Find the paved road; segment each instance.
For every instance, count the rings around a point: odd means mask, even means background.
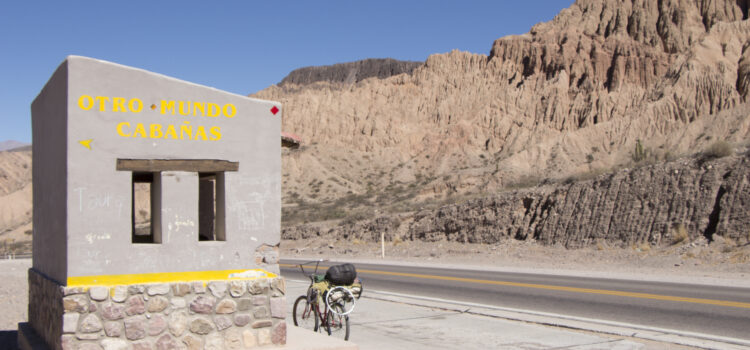
[[[412,305],[410,300],[405,303],[395,300],[391,301],[373,297],[375,293],[371,292],[357,301],[350,320],[351,328],[350,341],[358,346],[360,350],[415,350],[462,349],[533,350],[552,349],[585,350],[686,350],[695,348],[675,345],[669,343],[644,341],[626,337],[573,331],[563,328],[545,326],[480,315],[442,308],[445,304],[435,307]],[[287,296],[295,296],[304,294],[307,288],[307,283],[290,280],[287,284]],[[293,330],[291,315],[294,298],[287,298],[288,312],[287,325]]]
[[[442,269],[423,267],[364,264],[357,263],[357,270],[365,285],[365,290],[372,289],[504,307],[626,323],[727,337],[750,340],[750,289],[713,286],[547,275],[456,269]],[[294,265],[301,261],[283,260],[281,266],[281,272],[285,277],[293,279],[305,279]]]

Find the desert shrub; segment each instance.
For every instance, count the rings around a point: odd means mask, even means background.
[[[401,239],[402,238],[397,236],[393,239],[392,244],[394,246],[396,246],[405,242]]]
[[[680,223],[676,223],[678,224],[673,225],[673,229],[672,242],[673,245],[681,243],[687,240],[689,236],[684,224]]]
[[[17,242],[13,239],[4,239],[0,244],[0,255],[9,254],[26,254],[31,253],[32,249],[31,245],[32,241],[25,241]]]
[[[732,155],[733,151],[732,145],[725,141],[720,140],[711,144],[702,154],[703,160],[708,160],[721,158]]]
[[[597,240],[596,245],[596,249],[600,251],[605,249],[605,243],[602,242]]]
[[[512,189],[519,189],[533,187],[538,185],[543,181],[540,177],[532,175],[524,175],[514,182],[509,183],[505,188]]]
[[[352,225],[357,222],[360,221],[371,219],[373,217],[373,213],[368,210],[369,211],[362,211],[351,214],[345,218],[341,221],[339,223],[340,226],[347,226]]]
[[[730,258],[730,262],[737,264],[747,263],[750,262],[750,254],[746,251],[738,251],[733,254]]]
[[[643,146],[640,139],[637,139],[633,155],[632,156],[633,161],[637,163],[642,161],[646,159],[648,151],[648,149],[647,148]]]
[[[676,159],[677,159],[676,155],[671,152],[673,151],[669,151],[669,150],[665,152],[663,156],[664,161],[670,162],[675,160]]]

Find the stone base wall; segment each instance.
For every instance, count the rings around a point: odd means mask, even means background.
[[[45,343],[52,349],[60,349],[62,346],[62,327],[64,309],[63,305],[64,293],[67,288],[64,288],[56,282],[39,273],[32,269],[29,269],[28,279],[29,287],[29,296],[28,315],[29,323],[37,334],[44,339]]]
[[[34,329],[52,349],[130,349],[134,350],[161,349],[245,349],[268,345],[282,345],[286,343],[286,322],[285,282],[281,277],[244,280],[193,281],[188,283],[174,283],[79,287],[65,287],[31,269],[29,273],[29,321]]]

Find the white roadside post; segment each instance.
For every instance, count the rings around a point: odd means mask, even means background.
[[[385,256],[384,247],[384,232],[381,232],[381,257],[383,260]]]

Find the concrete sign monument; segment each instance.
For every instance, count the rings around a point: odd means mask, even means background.
[[[70,56],[60,66],[32,104],[34,212],[33,267],[29,272],[29,325],[21,325],[21,336],[32,328],[50,349],[105,348],[149,349],[154,348],[250,347],[286,343],[284,281],[278,275],[278,245],[280,237],[281,107],[279,103],[248,98],[141,70],[89,58]]]

